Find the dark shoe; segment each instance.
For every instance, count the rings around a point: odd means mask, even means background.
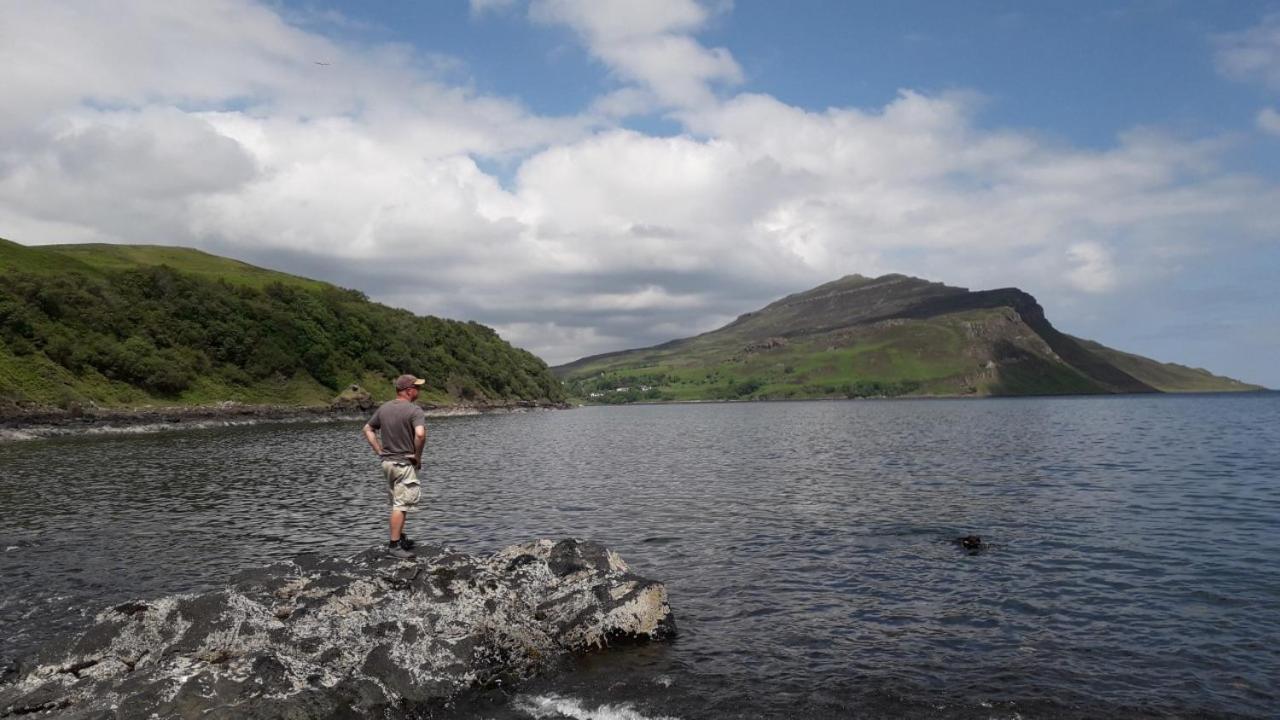
[[[404,559],[414,558],[416,556],[407,549],[403,547],[399,541],[393,543],[389,543],[387,547],[388,554],[395,558]]]
[[[416,545],[417,544],[406,535],[402,533],[401,537],[399,541],[400,546],[406,550],[413,550]]]

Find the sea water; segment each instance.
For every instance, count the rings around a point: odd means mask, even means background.
[[[1280,394],[753,403],[610,407],[432,420],[424,465],[425,511],[409,520],[409,535],[475,554],[536,537],[585,537],[608,544],[640,574],[666,582],[681,632],[676,641],[596,652],[527,685],[464,696],[433,715],[489,718],[1018,717],[1278,716],[1280,694]],[[147,435],[67,437],[0,444],[0,661],[6,662],[61,633],[83,627],[98,609],[123,600],[214,587],[238,569],[313,550],[346,555],[383,540],[386,508],[376,463],[354,422],[217,428]],[[980,534],[984,549],[971,555],[952,540]]]

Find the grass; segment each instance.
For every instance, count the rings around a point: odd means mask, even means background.
[[[34,358],[21,358],[14,355],[4,343],[0,340],[0,399],[7,399],[14,402],[24,402],[52,404],[68,400],[67,388],[73,384],[75,379],[68,371],[42,357]]]
[[[1111,392],[1116,387],[1172,390],[1254,389],[1247,385],[1192,369],[1164,365],[1097,346],[1080,347],[1048,325],[1033,297],[1015,289],[975,292],[892,274],[878,279],[850,276],[780,300],[712,332],[657,347],[580,360],[556,368],[572,395],[580,397],[602,392],[612,401],[611,388],[643,382],[656,388],[649,392],[668,399],[770,398],[909,393],[923,395],[1065,394]]]
[[[74,271],[93,274],[149,266],[165,265],[178,271],[208,279],[224,281],[232,285],[260,288],[275,283],[313,290],[334,287],[328,283],[257,267],[238,261],[187,248],[145,245],[81,244],[26,246],[0,238],[0,271],[11,270],[41,275],[59,274]]]
[[[926,319],[905,319],[850,327],[811,335],[794,335],[773,348],[748,350],[752,344],[736,328],[691,339],[673,348],[636,350],[572,366],[565,380],[571,395],[590,402],[589,393],[602,391],[609,400],[614,388],[642,384],[653,386],[657,399],[681,401],[725,399],[768,399],[840,397],[875,393],[929,395],[1048,395],[1105,393],[1103,386],[1057,357],[1039,335],[1005,307],[961,311]],[[1139,379],[1165,391],[1181,392],[1259,389],[1203,370],[1161,363],[1080,340],[1090,350]]]
[[[91,271],[92,268],[74,257],[49,252],[42,248],[28,247],[0,238],[0,271],[11,269],[34,274],[45,275],[55,274],[69,270]]]
[[[1201,368],[1193,368],[1173,363],[1164,363],[1140,356],[1112,349],[1095,342],[1077,339],[1087,348],[1126,372],[1164,392],[1243,392],[1261,390],[1263,387],[1215,375]]]
[[[968,348],[961,324],[995,311],[977,311],[930,320],[841,331],[796,339],[776,348],[746,352],[739,338],[701,338],[675,351],[647,352],[611,357],[576,369],[567,380],[582,398],[593,392],[609,392],[618,387],[649,383],[666,400],[757,399],[831,397],[882,392],[895,395],[907,388],[918,394],[963,394],[969,386],[958,379],[977,368],[977,363],[965,354]]]
[[[262,287],[275,282],[314,290],[333,286],[323,282],[257,267],[232,259],[216,256],[194,249],[162,246],[101,244],[39,246],[32,249],[46,252],[103,271],[122,270],[143,266],[165,265],[182,272],[210,279],[222,280],[234,285]]]
[[[78,376],[39,354],[17,356],[0,340],[0,403],[27,403],[43,406],[66,407],[70,404],[91,402],[99,405],[127,407],[146,403],[151,398],[140,391],[124,383],[112,381],[91,370]]]

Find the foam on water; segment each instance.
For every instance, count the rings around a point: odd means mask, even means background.
[[[0,442],[13,441],[20,441],[37,439],[41,436],[26,430],[10,429],[0,429]]]
[[[26,441],[62,437],[85,436],[143,435],[168,432],[232,428],[262,425],[307,423],[314,424],[357,421],[364,416],[344,415],[309,417],[192,420],[131,424],[39,425],[19,429],[11,428],[0,429],[0,442],[13,441]]]
[[[316,416],[259,417],[239,419],[193,419],[145,423],[117,422],[108,421],[85,424],[57,425],[34,425],[18,428],[0,428],[0,442],[23,441],[83,435],[141,435],[177,431],[204,430],[264,425],[309,423],[314,424],[361,421],[367,418],[366,414],[328,414]],[[509,414],[529,412],[532,408],[479,408],[463,406],[428,409],[424,412],[429,418],[474,417],[489,414]]]
[[[574,720],[680,720],[673,716],[661,715],[649,716],[641,713],[629,704],[603,704],[593,709],[587,708],[581,700],[571,697],[550,694],[534,696],[520,695],[516,699],[513,707],[535,718],[570,718]]]

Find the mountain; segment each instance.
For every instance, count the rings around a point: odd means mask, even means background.
[[[379,399],[390,396],[390,379],[405,371],[429,381],[422,401],[438,404],[495,404],[563,401],[563,388],[540,359],[503,341],[492,329],[476,323],[426,317],[371,302],[362,293],[185,248],[153,246],[93,245],[24,246],[0,238],[0,411],[88,405],[125,408],[147,404],[196,405],[234,401],[249,404],[317,405],[327,403],[351,384],[360,384]]]
[[[591,356],[552,369],[574,395],[603,403],[641,400],[764,399],[914,395],[1040,395],[1258,390],[1263,388],[1178,365],[1161,363],[1066,335],[1054,328],[1033,296],[1015,288],[975,291],[895,274],[874,278],[852,275],[781,299],[711,332],[647,348]]]

